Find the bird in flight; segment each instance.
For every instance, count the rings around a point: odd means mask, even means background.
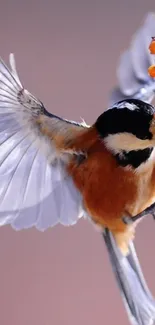
[[[133,242],[137,225],[144,216],[151,214],[154,218],[155,197],[155,108],[152,104],[155,88],[155,83],[152,75],[148,73],[152,58],[149,52],[149,45],[151,37],[155,34],[155,16],[150,12],[132,39],[130,48],[122,54],[117,70],[118,87],[112,91],[107,108],[90,126],[83,122],[79,123],[62,118],[49,112],[42,102],[24,87],[17,73],[14,55],[10,53],[10,68],[0,59],[0,203],[0,226],[11,225],[15,230],[19,230],[34,227],[42,231],[59,223],[65,226],[76,224],[81,217],[85,217],[99,227],[107,248],[109,256],[130,322],[135,325],[147,325],[153,324],[155,317],[155,300],[148,288],[137,257]]]

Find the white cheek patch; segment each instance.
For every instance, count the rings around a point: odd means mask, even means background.
[[[137,138],[137,137],[130,133],[125,133],[125,132],[123,133],[111,134],[107,136],[104,140],[104,142],[107,148],[113,152],[115,153],[119,153],[122,150],[129,152],[129,151],[134,150],[140,150],[145,149],[152,146],[152,144],[150,140],[142,140]]]

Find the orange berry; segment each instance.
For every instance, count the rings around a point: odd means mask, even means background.
[[[148,69],[148,74],[151,76],[149,77],[155,78],[155,65],[151,65]]]
[[[155,54],[155,37],[152,37],[152,40],[149,46],[149,49],[151,54]]]

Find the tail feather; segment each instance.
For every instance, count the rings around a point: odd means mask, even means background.
[[[133,244],[133,242],[132,241],[129,245],[129,250],[130,254],[127,256],[127,260],[128,260],[131,266],[136,273],[138,277],[142,287],[143,287],[143,289],[152,302],[155,303],[154,299],[151,294],[145,281],[145,279],[141,268],[139,263],[135,248]]]
[[[155,317],[155,301],[148,289],[137,258],[133,243],[129,244],[129,255],[126,257],[122,255],[118,248],[116,244],[113,236],[109,230],[105,229],[103,236],[109,255],[114,273],[115,273],[116,279],[119,286],[124,303],[130,320],[131,324],[136,325],[150,325],[154,323]]]

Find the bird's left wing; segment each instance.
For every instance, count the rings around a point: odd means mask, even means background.
[[[110,95],[109,103],[112,105],[116,102],[128,98],[136,98],[150,103],[153,100],[155,91],[155,80],[148,75],[148,69],[152,62],[152,58],[149,51],[149,45],[151,41],[151,37],[155,36],[155,13],[150,12],[146,16],[142,25],[136,32],[132,38],[130,45],[128,49],[124,51],[120,57],[119,62],[116,73],[117,74],[118,86],[114,89]]]
[[[74,224],[82,215],[82,199],[80,194],[74,185],[72,180],[67,173],[65,167],[68,162],[73,155],[82,154],[71,150],[67,149],[77,136],[87,130],[87,126],[82,123],[80,124],[62,119],[47,112],[42,102],[35,97],[24,88],[20,81],[16,70],[14,57],[11,53],[10,58],[11,69],[8,68],[2,60],[0,60],[0,225],[10,224],[16,229],[28,228],[34,226],[40,230],[44,230],[59,223],[66,225]]]

